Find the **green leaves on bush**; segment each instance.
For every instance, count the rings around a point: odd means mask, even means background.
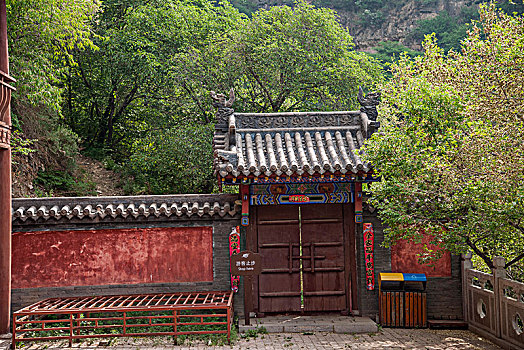
[[[96,195],[96,184],[83,176],[79,177],[75,177],[69,172],[50,170],[52,171],[39,171],[37,177],[34,182],[36,185],[41,187],[45,190],[40,193],[47,196],[55,194],[63,196],[85,196]]]
[[[373,164],[382,180],[371,186],[372,200],[384,222],[388,225],[388,236],[391,243],[399,239],[419,239],[422,231],[434,235],[432,243],[456,253],[472,250],[489,268],[493,267],[493,256],[505,256],[514,277],[521,277],[516,268],[523,257],[524,244],[524,108],[522,104],[524,77],[521,72],[524,61],[524,16],[508,16],[491,5],[481,5],[479,22],[474,24],[462,44],[460,53],[452,51],[446,55],[438,46],[434,35],[426,37],[424,56],[412,58],[405,56],[392,66],[393,77],[382,89],[383,102],[379,115],[382,119],[381,133],[376,133],[366,146],[366,156]]]
[[[213,125],[207,125],[185,126],[168,129],[160,132],[152,133],[141,139],[136,141],[132,148],[132,154],[129,159],[123,166],[126,175],[132,177],[132,181],[127,181],[123,189],[128,193],[168,194],[173,193],[212,193],[216,180],[213,176],[212,163],[213,165],[212,145]]]

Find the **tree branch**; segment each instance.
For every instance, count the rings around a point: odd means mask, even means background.
[[[524,252],[523,252],[513,259],[505,264],[504,268],[507,268],[511,266],[524,258]]]
[[[133,100],[136,93],[137,93],[140,84],[141,83],[137,81],[130,92],[128,93],[119,109],[118,110],[116,114],[115,112],[114,120],[117,120],[123,113],[125,109]]]
[[[466,237],[466,244],[479,256],[483,259],[487,266],[491,269],[495,268],[494,267],[492,260],[482,251],[473,243],[469,237]]]
[[[249,65],[248,70],[253,77],[256,81],[268,99],[271,105],[274,112],[278,111],[275,108],[275,104],[272,98],[270,93],[264,85],[263,85],[258,76],[253,70],[251,66],[250,67]]]
[[[192,89],[188,86],[187,85],[185,81],[184,83],[183,81],[182,86],[187,92],[193,100],[197,105],[197,106],[201,111],[204,116],[206,125],[208,122],[209,124],[209,119],[207,115],[208,115],[209,111],[206,111],[206,110],[202,105],[198,98],[195,95]]]

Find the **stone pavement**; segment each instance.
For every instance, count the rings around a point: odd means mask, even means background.
[[[250,326],[246,326],[243,318],[239,320],[239,331],[242,333],[251,329],[255,329],[259,327],[264,327],[268,333],[291,333],[314,332],[355,333],[370,333],[377,332],[378,328],[377,324],[368,317],[336,316],[331,315],[327,316],[278,315],[280,316],[270,316],[262,318],[251,318]]]
[[[221,350],[234,349],[266,349],[270,350],[281,349],[313,349],[317,350],[332,349],[410,349],[420,350],[481,349],[496,350],[501,349],[479,336],[468,331],[458,330],[401,329],[385,328],[376,333],[362,334],[340,334],[324,332],[306,333],[286,333],[258,334],[245,338],[240,338],[231,345],[210,346],[202,341],[192,341],[186,340],[183,345],[174,346],[170,337],[133,338],[122,338],[110,340],[91,340],[86,342],[73,344],[73,348],[97,350],[149,350],[172,349],[182,350],[213,349]],[[21,348],[28,350],[59,349],[69,349],[66,342],[39,342]]]

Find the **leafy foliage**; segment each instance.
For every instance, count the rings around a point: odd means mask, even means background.
[[[425,36],[434,32],[441,48],[447,53],[450,49],[460,50],[461,46],[461,42],[466,36],[469,24],[473,20],[478,20],[479,16],[476,5],[466,6],[462,8],[459,15],[455,16],[450,15],[447,11],[443,11],[433,18],[419,21],[416,28],[409,36],[419,42],[423,41]],[[524,3],[514,2],[510,0],[501,0],[496,3],[497,8],[501,9],[508,14],[518,13],[522,14],[524,11]]]
[[[45,189],[42,193],[46,193],[45,190],[50,191],[47,195],[53,195],[55,191],[59,192],[61,195],[72,196],[79,196],[96,195],[96,187],[93,182],[83,177],[74,177],[69,172],[55,171],[40,171],[35,181],[35,185],[43,187]]]
[[[211,176],[213,160],[211,140],[214,128],[211,124],[200,126],[171,128],[164,131],[152,133],[141,139],[136,141],[132,148],[132,154],[129,160],[129,164],[126,168],[126,173],[133,178],[134,182],[128,182],[124,189],[129,193],[149,193],[154,194],[177,193],[209,193],[213,191],[213,187],[216,180]]]
[[[501,0],[497,1],[496,6],[501,9],[506,13],[511,15],[512,14],[524,14],[524,2],[520,1],[508,0]]]
[[[227,91],[231,87],[235,88],[237,99],[235,109],[239,111],[260,112],[302,110],[329,110],[353,107],[356,103],[355,97],[359,85],[371,88],[381,79],[381,70],[378,63],[367,54],[355,51],[351,36],[337,21],[333,11],[328,9],[318,9],[302,1],[298,1],[294,7],[284,6],[273,7],[268,10],[260,10],[253,14],[251,19],[244,19],[224,35],[216,38],[201,51],[191,47],[181,61],[185,69],[184,78],[194,95],[195,100],[208,101],[207,94],[209,90]]]
[[[402,55],[406,55],[412,58],[422,55],[422,53],[418,51],[413,50],[405,46],[398,42],[388,41],[384,41],[386,42],[381,42],[375,47],[372,49],[377,53],[370,54],[375,58],[381,62],[384,66],[386,72],[385,74],[386,78],[391,78],[391,73],[389,72],[389,68],[392,63],[398,61]]]
[[[227,91],[233,86],[237,97],[234,109],[241,111],[329,110],[354,107],[358,85],[372,87],[382,77],[379,63],[366,54],[353,51],[352,37],[337,21],[331,10],[317,8],[299,1],[294,8],[283,6],[257,12],[248,18],[226,3],[217,5],[208,0],[194,1],[122,2],[106,0],[95,24],[97,50],[78,51],[73,55],[77,64],[70,67],[67,78],[69,82],[64,114],[69,125],[82,136],[89,149],[104,149],[103,153],[114,159],[130,180],[125,186],[128,193],[210,192],[213,188],[210,122],[214,120],[214,109],[210,104],[209,91]]]
[[[491,268],[493,257],[499,255],[509,258],[507,267],[516,267],[515,263],[524,257],[524,110],[522,105],[524,77],[522,70],[524,66],[524,18],[520,16],[512,17],[498,10],[492,5],[481,5],[479,22],[474,24],[462,45],[461,53],[451,51],[447,56],[436,44],[435,36],[428,36],[424,44],[425,56],[412,59],[405,56],[393,67],[393,78],[383,87],[382,132],[374,135],[366,147],[367,157],[373,164],[382,180],[372,186],[373,203],[379,208],[381,217],[389,227],[388,233],[389,241],[394,242],[397,238],[419,239],[423,231],[434,235],[432,242],[456,253],[472,250]],[[436,252],[428,252],[428,259]]]
[[[10,46],[10,64],[12,72],[17,78],[17,91],[14,95],[13,99],[26,98],[32,104],[44,105],[55,111],[60,111],[61,91],[59,84],[63,67],[61,63],[72,60],[71,53],[73,49],[94,48],[91,38],[91,31],[88,21],[97,10],[99,2],[90,0],[82,0],[73,2],[61,0],[6,0],[8,15],[8,31]]]
[[[98,1],[30,0],[7,0],[8,33],[11,73],[17,80],[16,86],[17,91],[13,93],[11,107],[14,132],[13,168],[15,180],[14,195],[28,195],[24,188],[31,183],[38,170],[42,168],[70,169],[73,154],[77,152],[77,136],[61,125],[61,108],[63,85],[63,75],[66,65],[73,65],[71,51],[94,47],[91,37],[92,33],[88,22],[97,10],[99,5]]]
[[[371,55],[386,64],[390,64],[398,60],[401,56],[401,55],[405,54],[412,58],[418,56],[422,55],[422,53],[411,49],[405,46],[398,42],[391,41],[387,41],[383,42],[379,42],[377,46],[373,48],[377,53]]]
[[[11,151],[14,155],[18,154],[23,155],[27,155],[35,151],[35,150],[29,147],[33,144],[34,140],[31,140],[25,139],[21,136],[21,132],[17,130],[15,130],[11,135]],[[15,160],[12,162],[16,162]]]
[[[462,14],[458,17],[454,17],[445,11],[439,13],[436,17],[429,19],[419,21],[415,30],[409,35],[418,42],[422,41],[425,35],[435,33],[437,39],[441,48],[446,52],[452,49],[459,50],[461,40],[466,37],[466,33],[470,20],[478,18],[478,12],[473,8],[467,7],[462,9]]]
[[[207,41],[209,37],[222,32],[239,16],[238,12],[225,3],[215,7],[211,1],[144,1],[124,2],[108,0],[103,2],[103,9],[94,24],[94,29],[99,37],[96,41],[99,50],[79,51],[74,54],[78,64],[75,68],[71,66],[68,123],[85,138],[89,145],[111,149],[119,148],[121,142],[125,142],[129,145],[144,132],[153,129],[161,129],[173,125],[177,115],[182,115],[186,107],[184,99],[179,96],[183,93],[177,81],[179,76],[177,60],[177,53],[190,44],[198,47]]]

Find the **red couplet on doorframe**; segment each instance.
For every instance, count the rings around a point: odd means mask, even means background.
[[[374,236],[373,225],[370,223],[364,223],[363,225],[364,233],[363,231],[364,245],[365,260],[366,276],[366,286],[367,290],[374,290],[375,283],[374,270]]]

